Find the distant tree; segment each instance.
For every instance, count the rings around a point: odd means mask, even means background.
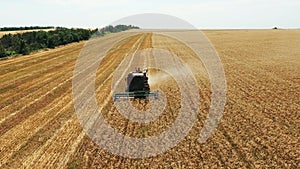
[[[60,44],[60,38],[58,34],[52,34],[54,35],[50,35],[49,38],[47,46],[49,48],[54,48]]]
[[[114,26],[110,25],[108,26],[107,26],[103,28],[94,30],[95,31],[91,31],[93,32],[93,37],[98,36],[103,36],[109,33],[115,33],[128,30],[133,29],[140,29],[139,27],[130,25],[118,25]]]
[[[55,27],[51,26],[47,26],[43,27],[39,26],[32,26],[28,27],[6,27],[0,28],[0,31],[12,31],[25,30],[29,30],[44,29],[52,29]]]
[[[23,40],[23,38],[20,42],[20,45],[18,53],[23,54],[21,55],[26,55],[30,53],[30,50],[26,41],[27,40]]]
[[[6,53],[4,48],[0,42],[0,58],[5,57],[6,57]]]

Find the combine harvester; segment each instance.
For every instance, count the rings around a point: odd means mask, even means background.
[[[153,98],[157,99],[158,97],[158,91],[152,92],[150,92],[150,87],[148,81],[147,72],[148,74],[148,69],[144,69],[142,72],[140,68],[137,68],[135,72],[130,72],[125,80],[127,84],[127,86],[124,93],[118,93],[114,94],[113,99],[115,101],[122,98],[127,99],[134,98],[134,99],[138,98],[143,99],[149,98]]]

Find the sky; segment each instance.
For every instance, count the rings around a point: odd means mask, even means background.
[[[171,15],[182,19],[200,29],[268,29],[273,27],[286,28],[300,28],[300,0],[163,0],[149,0],[145,1],[139,0],[0,0],[0,27],[17,26],[55,26],[89,28],[96,28],[108,25],[119,19],[133,15],[147,13],[157,13]]]

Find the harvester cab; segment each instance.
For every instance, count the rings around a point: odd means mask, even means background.
[[[121,98],[123,98],[127,99],[132,98],[136,99],[137,98],[144,99],[149,98],[153,98],[157,99],[158,97],[158,93],[157,91],[153,92],[150,92],[150,85],[149,87],[147,72],[148,74],[148,69],[144,69],[143,72],[140,68],[136,68],[136,71],[132,72],[130,72],[125,80],[126,82],[126,88],[124,93],[118,93],[114,94],[113,99],[115,101],[116,101]]]

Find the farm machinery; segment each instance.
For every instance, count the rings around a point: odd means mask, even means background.
[[[149,87],[147,72],[148,74],[148,69],[144,69],[143,72],[140,68],[136,68],[136,71],[132,72],[130,72],[125,80],[127,85],[124,93],[118,93],[114,94],[113,99],[115,101],[122,98],[127,99],[132,98],[137,99],[135,98],[144,99],[149,98],[153,98],[157,99],[158,97],[158,93],[157,91],[153,92],[150,92],[150,85]]]

